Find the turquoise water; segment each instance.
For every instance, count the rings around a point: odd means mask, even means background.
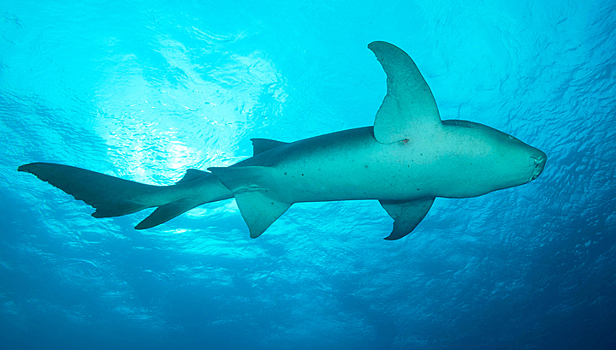
[[[612,1],[358,1],[58,1],[11,0],[0,3],[0,349],[613,349],[616,345],[616,106],[616,4]],[[475,198],[456,200],[437,199],[430,213],[412,234],[395,242],[381,240],[391,231],[391,220],[376,201],[295,204],[260,238],[252,239],[233,201],[207,204],[150,231],[133,230],[145,213],[114,219],[93,219],[91,208],[30,175],[16,172],[17,165],[35,161],[50,161],[77,166],[146,183],[164,185],[179,180],[186,169],[228,165],[252,155],[250,138],[259,137],[289,141],[371,124],[385,94],[385,75],[366,44],[381,39],[400,46],[413,57],[434,92],[443,119],[467,119],[502,130],[547,153],[549,160],[543,175],[529,184]]]

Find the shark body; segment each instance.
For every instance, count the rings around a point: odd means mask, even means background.
[[[50,163],[32,163],[20,166],[17,170],[31,173],[95,208],[94,217],[108,217],[126,215],[151,207],[158,208],[135,227],[141,229],[157,226],[199,205],[234,197],[253,238],[258,237],[294,203],[344,200],[377,199],[394,221],[394,228],[386,240],[398,239],[410,233],[427,214],[436,197],[461,198],[478,196],[497,190],[525,184],[537,178],[543,170],[547,158],[545,153],[522,142],[511,136],[481,124],[459,120],[441,120],[433,95],[415,64],[405,52],[390,43],[374,42],[368,46],[375,54],[387,75],[387,94],[376,116],[374,126],[341,131],[288,143],[264,139],[253,139],[254,156],[228,167],[214,167],[204,171],[189,169],[183,179],[171,186],[151,186],[69,166]]]

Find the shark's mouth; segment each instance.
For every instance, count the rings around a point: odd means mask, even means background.
[[[542,172],[546,161],[546,157],[541,155],[537,156],[530,157],[532,158],[535,165],[535,167],[533,171],[533,173],[529,181],[531,181],[537,178]]]

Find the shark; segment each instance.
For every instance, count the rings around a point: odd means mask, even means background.
[[[547,158],[545,153],[505,133],[479,123],[462,120],[441,120],[435,99],[426,81],[409,55],[395,45],[379,40],[368,45],[386,73],[387,93],[376,115],[373,126],[350,129],[290,142],[259,138],[252,139],[253,156],[227,167],[211,167],[204,170],[188,169],[179,182],[166,186],[149,185],[67,165],[37,162],[19,166],[18,171],[30,173],[94,208],[93,217],[100,218],[128,215],[148,208],[157,208],[136,225],[135,229],[148,229],[166,222],[202,204],[234,198],[252,238],[258,237],[294,203],[354,200],[377,200],[393,220],[393,229],[385,239],[397,240],[411,233],[428,213],[436,198],[463,198],[480,196],[494,191],[525,184],[537,178],[543,171]]]

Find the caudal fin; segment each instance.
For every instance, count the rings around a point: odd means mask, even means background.
[[[30,173],[71,195],[76,199],[83,201],[97,210],[91,215],[97,218],[121,216],[137,212],[152,206],[150,199],[154,192],[159,191],[161,187],[143,184],[75,167],[50,163],[31,163],[19,166],[18,171]]]
[[[166,186],[153,186],[123,179],[75,167],[51,163],[32,163],[18,167],[18,171],[30,173],[71,195],[77,200],[81,200],[93,207],[96,211],[91,215],[97,218],[121,216],[131,214],[147,208],[158,207],[152,213],[137,225],[135,229],[147,229],[161,224],[181,214],[202,204],[232,197],[232,193],[217,180],[211,173],[192,169],[188,170],[186,174],[176,185]],[[199,190],[195,192],[195,185]]]

